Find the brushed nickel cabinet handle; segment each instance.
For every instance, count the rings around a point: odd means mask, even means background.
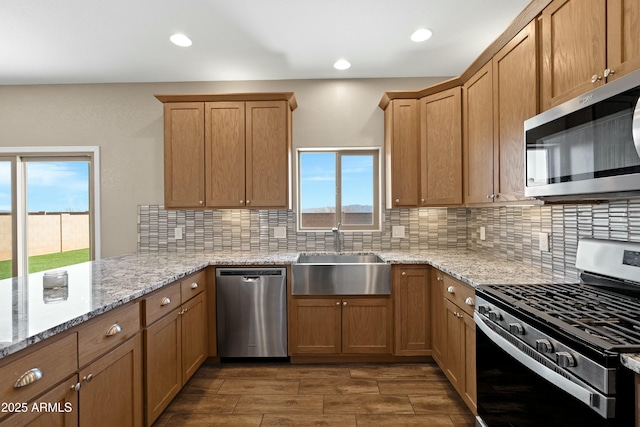
[[[246,204],[248,205],[252,203],[251,202],[250,200],[246,200]]]
[[[611,69],[608,68],[604,70],[604,77],[607,78],[611,75],[615,74],[615,71]]]
[[[340,301],[338,301],[334,304],[337,306],[339,306],[341,304]]]
[[[442,280],[444,279],[440,276],[437,276],[436,280],[440,282],[444,281]]]
[[[241,199],[239,202],[240,205],[243,205],[244,203],[243,199],[242,201]]]
[[[348,305],[347,304],[347,301],[345,301],[341,304],[344,306]]]
[[[81,383],[79,382],[75,384],[70,387],[71,390],[74,391],[79,391],[81,388]]]
[[[408,274],[404,271],[402,271],[401,275],[404,276],[406,276]]]
[[[88,376],[83,377],[83,380],[86,382],[91,382],[93,378],[93,375],[91,374],[86,375]]]
[[[201,200],[199,201],[198,202],[199,205],[203,205],[205,203]]]
[[[164,297],[161,302],[161,306],[165,306],[171,303],[171,299],[168,297]]]
[[[449,286],[447,289],[447,292],[451,294],[455,293],[455,288],[453,286]]]
[[[470,306],[474,306],[474,302],[473,298],[469,297],[468,296],[465,300],[465,304],[469,305]]]
[[[192,282],[194,283],[191,283],[190,288],[193,289],[197,289],[199,286],[200,285],[196,282]]]
[[[594,83],[598,82],[598,81],[602,80],[602,77],[595,74],[594,74],[591,79],[591,82]]]
[[[20,388],[26,386],[35,382],[41,379],[43,375],[42,371],[37,368],[32,368],[21,375],[15,383],[13,388]]]
[[[122,332],[122,328],[119,324],[115,323],[117,324],[113,324],[107,331],[105,335],[107,336],[105,337],[110,337],[116,335],[121,332]]]

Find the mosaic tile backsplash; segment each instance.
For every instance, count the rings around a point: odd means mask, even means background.
[[[384,211],[383,232],[344,232],[343,251],[413,251],[454,248],[471,250],[490,254],[503,259],[532,265],[559,276],[578,277],[574,267],[578,238],[590,237],[640,242],[640,200],[626,200],[597,204],[585,204],[472,208],[397,209]],[[165,210],[159,204],[138,207],[138,251],[143,252],[209,251],[252,251],[293,252],[334,251],[333,233],[296,233],[295,212],[284,210],[233,210],[181,211]],[[539,251],[539,232],[550,233],[550,252]],[[405,226],[405,238],[392,238],[392,226]],[[287,227],[287,238],[274,238],[273,227]],[[183,227],[183,239],[174,239],[175,227]],[[486,227],[486,240],[480,239],[480,227]]]

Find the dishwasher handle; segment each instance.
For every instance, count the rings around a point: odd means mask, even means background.
[[[243,278],[242,276],[242,281],[248,283],[254,283],[260,281],[260,276],[244,276]]]

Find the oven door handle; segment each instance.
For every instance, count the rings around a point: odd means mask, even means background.
[[[609,418],[614,416],[609,407],[610,400],[596,391],[576,383],[562,376],[528,356],[508,341],[494,331],[486,324],[484,319],[476,312],[474,312],[474,319],[476,324],[486,336],[520,363],[530,369],[538,375],[576,398],[591,408],[605,418]]]

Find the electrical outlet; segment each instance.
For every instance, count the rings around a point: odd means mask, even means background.
[[[539,250],[542,252],[549,252],[550,250],[549,237],[549,233],[544,232],[540,232],[539,235]]]
[[[177,240],[183,239],[183,231],[182,227],[176,227],[174,230],[174,238]]]
[[[273,232],[274,238],[279,238],[277,239],[286,238],[287,236],[287,231],[286,227],[273,227]]]
[[[480,239],[481,241],[485,241],[486,239],[486,227],[482,226],[480,228]]]
[[[405,226],[393,226],[392,229],[392,238],[405,238]]]

